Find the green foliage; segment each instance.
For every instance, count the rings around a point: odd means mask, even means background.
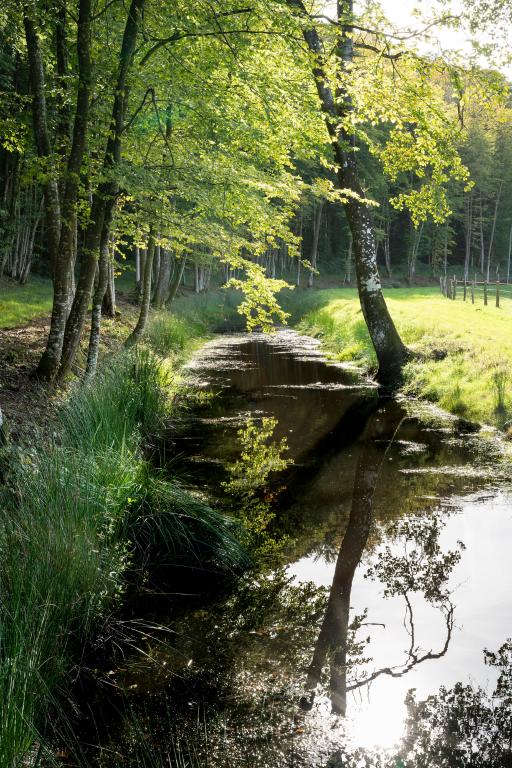
[[[270,487],[269,482],[271,476],[284,470],[290,463],[284,456],[288,449],[286,437],[277,442],[273,438],[278,421],[271,417],[264,417],[259,425],[250,419],[246,427],[238,431],[241,450],[240,458],[228,467],[230,479],[223,483],[223,489],[233,498],[233,507],[237,516],[242,522],[248,534],[251,548],[258,558],[267,558],[275,551],[278,544],[269,530],[275,515],[272,505],[279,491]]]
[[[239,306],[238,311],[246,320],[246,327],[249,332],[259,328],[265,332],[273,330],[275,322],[284,324],[288,316],[279,305],[276,295],[284,288],[289,286],[285,281],[272,279],[266,277],[262,268],[251,264],[247,269],[247,275],[245,280],[231,279],[228,287],[237,288],[243,292],[244,299]]]

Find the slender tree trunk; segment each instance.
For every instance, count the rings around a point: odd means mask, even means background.
[[[151,293],[152,273],[155,250],[155,246],[154,235],[150,232],[148,240],[148,244],[143,277],[142,296],[139,317],[136,325],[126,342],[126,346],[130,347],[139,342],[143,336],[147,327],[151,300]]]
[[[508,254],[507,261],[507,284],[509,284],[510,280],[511,259],[512,255],[512,224],[511,224],[509,236]]]
[[[386,199],[384,209],[384,238],[383,242],[385,261],[385,265],[388,278],[392,277],[391,263],[390,248],[390,219],[391,219],[388,201]]]
[[[116,297],[115,276],[114,257],[111,253],[109,257],[107,288],[103,299],[102,310],[102,315],[111,318],[115,318],[116,314]]]
[[[449,231],[448,224],[446,224],[445,229],[444,255],[444,275],[446,279],[447,274],[448,260],[448,255],[449,235]]]
[[[158,243],[155,247],[155,252],[153,262],[153,266],[152,285],[156,286],[158,279],[160,271],[161,251],[161,247]]]
[[[135,254],[135,273],[136,289],[138,293],[140,291],[141,277],[141,270],[140,251],[140,247],[136,245],[134,250]]]
[[[62,382],[70,371],[79,346],[94,282],[102,232],[106,226],[109,232],[118,190],[118,185],[115,179],[101,182],[93,196],[90,218],[86,233],[85,243],[80,266],[80,272],[75,295],[65,330],[61,361],[58,376]],[[110,130],[103,163],[103,169],[106,175],[112,176],[113,170],[121,158],[121,139],[124,126],[127,102],[127,79],[132,64],[144,0],[132,0],[128,13],[119,58],[119,67],[115,89]]]
[[[162,247],[160,259],[160,266],[156,283],[153,302],[155,307],[161,309],[166,302],[169,290],[172,268],[172,256],[170,250]]]
[[[464,273],[464,280],[467,281],[469,276],[470,261],[471,255],[472,228],[473,222],[472,212],[473,206],[473,197],[471,192],[467,198],[465,222],[465,250]]]
[[[181,261],[175,264],[174,272],[170,286],[166,304],[171,304],[174,299],[176,295],[185,272],[187,260],[185,256],[181,256]]]
[[[422,222],[419,229],[414,228],[411,221],[411,243],[409,261],[409,273],[408,278],[410,284],[414,280],[419,249],[424,224]]]
[[[303,32],[304,38],[314,58],[313,71],[317,90],[336,161],[338,184],[341,189],[348,189],[355,194],[350,196],[344,204],[348,222],[353,236],[358,291],[362,310],[379,364],[378,376],[380,381],[388,387],[393,387],[401,377],[401,369],[409,354],[397,331],[384,300],[378,268],[375,232],[371,207],[364,203],[365,194],[360,181],[354,135],[344,127],[353,108],[349,95],[341,84],[334,92],[329,82],[322,42],[315,28],[308,25]],[[341,25],[337,43],[337,60],[343,76],[338,79],[340,83],[349,75],[353,62],[353,30],[350,21],[353,17],[353,0],[338,0],[338,18]],[[307,13],[302,0],[287,0],[288,4],[303,14]]]
[[[323,207],[324,203],[320,200],[315,209],[314,222],[313,239],[312,250],[310,259],[311,269],[308,279],[308,287],[312,289],[314,280],[314,273],[316,270],[318,258],[318,247]]]
[[[91,325],[87,360],[86,367],[86,378],[92,378],[96,372],[99,349],[99,345],[101,328],[102,306],[109,279],[110,255],[109,248],[110,234],[109,227],[104,227],[101,238],[100,249],[100,257],[98,265],[98,281],[94,294],[92,304]]]
[[[51,167],[52,155],[47,116],[44,68],[40,44],[34,22],[30,15],[28,6],[25,6],[24,17],[24,24],[32,92],[32,107],[34,135],[38,156],[46,165],[50,165],[43,183],[47,244],[52,270],[54,294],[50,331],[45,352],[35,374],[44,379],[51,378],[59,361],[65,322],[64,308],[67,304],[68,287],[66,275],[62,273],[58,262],[60,231],[60,206],[57,173],[55,169]]]
[[[498,211],[501,195],[502,187],[502,183],[501,181],[496,198],[493,219],[491,233],[489,244],[487,262],[487,283],[490,279],[490,271],[492,252],[496,227]]]
[[[95,195],[86,234],[85,242],[81,257],[81,262],[79,276],[73,301],[65,328],[64,339],[60,364],[58,372],[58,380],[62,382],[70,372],[78,350],[90,300],[98,261],[98,255],[102,233],[105,225],[105,200]]]
[[[45,379],[53,379],[58,369],[63,345],[66,320],[70,302],[71,278],[74,250],[79,180],[82,165],[87,133],[91,78],[90,42],[91,0],[80,0],[77,28],[78,86],[72,141],[67,163],[66,174],[61,203],[59,204],[58,184],[56,179],[45,182],[45,198],[52,197],[50,217],[47,210],[47,229],[49,233],[50,251],[53,255],[53,273],[54,295],[50,331],[45,351],[36,370],[36,376]],[[51,153],[48,132],[44,87],[44,72],[39,41],[32,21],[26,13],[24,21],[31,76],[35,87],[33,107],[36,141],[39,157],[49,157]]]
[[[483,217],[483,211],[482,198],[480,197],[480,251],[480,271],[483,277],[485,274],[485,247],[484,240]]]

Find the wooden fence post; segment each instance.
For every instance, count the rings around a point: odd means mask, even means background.
[[[457,284],[457,279],[455,275],[454,274],[453,285],[453,294],[452,296],[453,300],[456,300]]]
[[[475,281],[472,281],[471,286],[471,297],[472,303],[474,306],[475,300]]]
[[[487,306],[488,302],[488,284],[486,279],[484,282],[484,305]]]
[[[463,301],[466,302],[467,294],[467,283],[466,279],[464,279],[463,290]]]
[[[496,307],[499,308],[500,306],[500,282],[498,279],[496,282]]]

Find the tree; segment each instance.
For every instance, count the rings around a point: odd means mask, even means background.
[[[377,248],[371,208],[367,201],[359,176],[354,133],[348,128],[353,110],[353,102],[345,82],[349,77],[354,58],[353,29],[354,12],[352,0],[337,3],[338,32],[336,41],[335,74],[330,77],[324,46],[316,29],[307,19],[302,33],[312,55],[312,68],[319,98],[336,163],[336,171],[339,187],[345,196],[343,202],[352,235],[359,295],[364,316],[377,357],[380,381],[388,385],[396,383],[408,354],[389,314],[382,292],[377,262]],[[289,6],[307,18],[307,12],[302,0],[288,0]]]
[[[50,137],[46,99],[45,71],[40,42],[34,19],[35,9],[27,4],[24,11],[24,25],[33,95],[33,110],[34,132],[39,159],[50,166],[44,169],[46,178],[43,184],[46,214],[46,224],[54,286],[54,295],[50,331],[45,351],[39,363],[36,374],[43,379],[52,379],[56,374],[60,360],[71,296],[71,271],[73,262],[79,182],[87,134],[91,79],[90,40],[91,10],[91,0],[80,0],[78,10],[77,37],[78,81],[72,140],[67,160],[62,195],[60,200],[58,172],[55,166]]]

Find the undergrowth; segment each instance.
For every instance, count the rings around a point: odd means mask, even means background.
[[[59,412],[60,427],[51,447],[21,451],[13,462],[9,483],[2,491],[0,521],[0,766],[13,768],[35,763],[34,751],[49,707],[65,690],[69,667],[115,612],[129,581],[141,582],[154,567],[181,562],[234,570],[246,565],[247,558],[239,542],[239,532],[232,522],[172,479],[165,478],[145,458],[144,445],[170,415],[180,380],[171,361],[186,354],[184,327],[169,315],[160,317],[150,329],[149,340],[155,348],[144,346],[122,352],[103,365],[93,381],[75,386]]]

